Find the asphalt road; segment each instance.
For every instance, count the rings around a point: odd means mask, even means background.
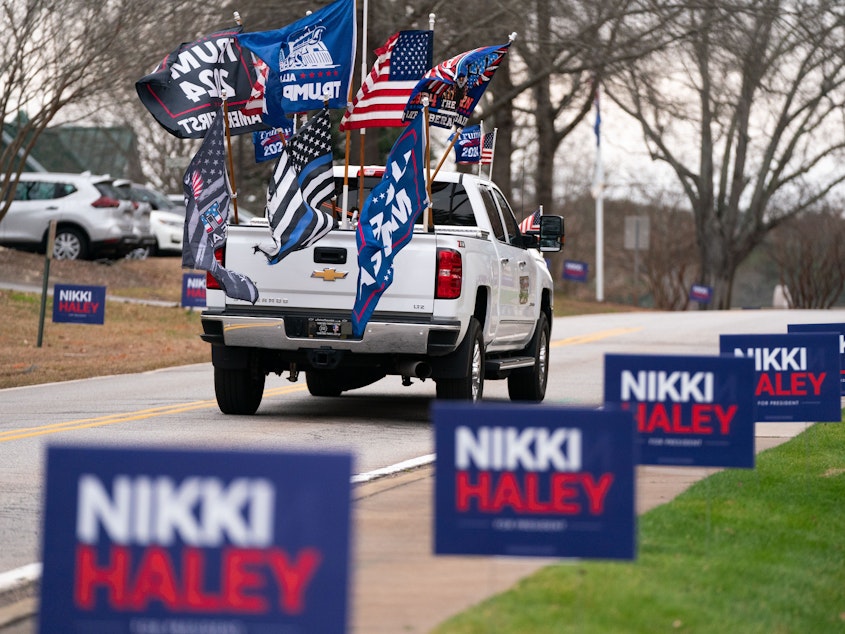
[[[39,561],[44,450],[50,444],[134,445],[249,450],[344,450],[354,454],[354,471],[366,480],[374,471],[415,459],[425,461],[433,453],[433,437],[428,410],[435,394],[433,381],[417,382],[404,388],[396,376],[332,400],[310,397],[303,381],[291,384],[283,377],[270,377],[262,406],[254,417],[233,417],[221,415],[214,401],[211,364],[199,364],[140,374],[118,375],[81,381],[0,390],[0,573]],[[552,335],[551,370],[546,403],[597,405],[602,397],[603,354],[607,353],[718,354],[719,334],[786,332],[787,323],[844,322],[845,311],[753,311],[609,314],[555,319]],[[506,382],[496,381],[485,384],[485,401],[507,400]]]

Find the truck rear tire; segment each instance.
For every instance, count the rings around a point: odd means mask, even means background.
[[[436,395],[438,399],[451,400],[462,400],[476,402],[482,400],[484,381],[484,365],[485,359],[483,337],[480,324],[473,316],[470,320],[465,339],[457,354],[463,353],[462,348],[466,345],[470,346],[467,357],[468,361],[464,376],[454,379],[436,379]]]
[[[529,355],[534,356],[535,362],[532,367],[514,371],[508,378],[508,391],[510,399],[514,401],[528,401],[539,402],[544,400],[548,377],[548,371],[550,327],[545,313],[541,313],[536,325],[534,336],[525,351]]]
[[[250,368],[236,369],[214,367],[214,381],[216,398],[221,412],[230,415],[254,415],[262,400],[265,382],[265,374],[255,374]]]

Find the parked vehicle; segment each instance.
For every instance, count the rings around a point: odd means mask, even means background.
[[[156,242],[150,249],[150,255],[174,255],[181,254],[184,230],[185,210],[182,200],[175,202],[168,196],[151,187],[132,184],[131,190],[133,199],[151,205],[150,226]]]
[[[120,258],[139,246],[139,240],[133,229],[134,209],[130,202],[121,200],[109,177],[70,173],[24,172],[20,176],[10,207],[0,223],[0,245],[45,252],[50,222],[55,219],[57,224],[53,255],[56,259],[91,259],[103,257]]]
[[[151,217],[152,205],[137,192],[138,186],[126,179],[118,179],[113,182],[115,188],[122,200],[130,200],[134,210],[134,223],[133,230],[138,237],[138,247],[126,256],[131,258],[144,259],[156,248],[156,239],[151,226]]]
[[[207,309],[202,315],[203,339],[210,344],[218,406],[226,414],[253,414],[261,402],[266,374],[288,372],[292,382],[304,371],[308,390],[314,396],[338,396],[344,391],[362,387],[390,375],[398,375],[406,385],[413,379],[434,379],[438,399],[481,400],[485,379],[507,379],[511,400],[543,401],[547,385],[550,333],[553,314],[553,282],[542,253],[562,249],[563,219],[559,216],[542,216],[539,231],[523,234],[506,199],[494,183],[473,175],[441,172],[432,185],[433,231],[418,221],[412,238],[394,260],[393,282],[381,298],[362,335],[354,336],[351,320],[358,282],[356,230],[338,226],[310,247],[291,253],[273,267],[254,246],[268,240],[267,220],[229,226],[225,246],[220,255],[224,266],[253,280],[260,294],[255,304],[227,297],[212,277],[207,278]],[[381,172],[373,171],[373,177],[363,179],[365,192],[379,183]],[[349,199],[357,199],[357,172],[351,173]],[[338,180],[343,168],[334,168]]]

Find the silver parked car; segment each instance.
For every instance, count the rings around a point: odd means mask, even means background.
[[[138,247],[126,257],[145,258],[155,250],[157,243],[151,224],[151,217],[152,205],[139,194],[137,185],[126,179],[116,179],[113,184],[121,200],[129,200],[134,209],[134,231],[139,240]]]
[[[0,222],[0,245],[15,247],[44,252],[51,220],[58,220],[53,255],[57,259],[91,259],[103,257],[120,258],[139,246],[139,240],[134,231],[134,209],[130,201],[121,201],[109,177],[70,173],[24,172],[21,176],[8,211]]]
[[[133,184],[132,188],[133,196],[138,200],[142,200],[151,204],[150,221],[153,233],[156,239],[156,244],[150,253],[161,255],[181,255],[185,220],[185,207],[182,198],[174,202],[170,197],[149,186],[144,186]]]

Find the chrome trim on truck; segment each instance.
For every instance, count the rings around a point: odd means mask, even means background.
[[[347,350],[358,353],[394,353],[400,350],[404,354],[427,354],[431,333],[455,333],[455,343],[460,342],[462,327],[459,322],[421,324],[369,321],[363,339],[350,338],[342,339],[327,337],[290,337],[286,334],[284,317],[268,317],[203,314],[202,322],[217,322],[223,335],[223,343],[228,346],[288,350],[330,348],[337,350]]]

